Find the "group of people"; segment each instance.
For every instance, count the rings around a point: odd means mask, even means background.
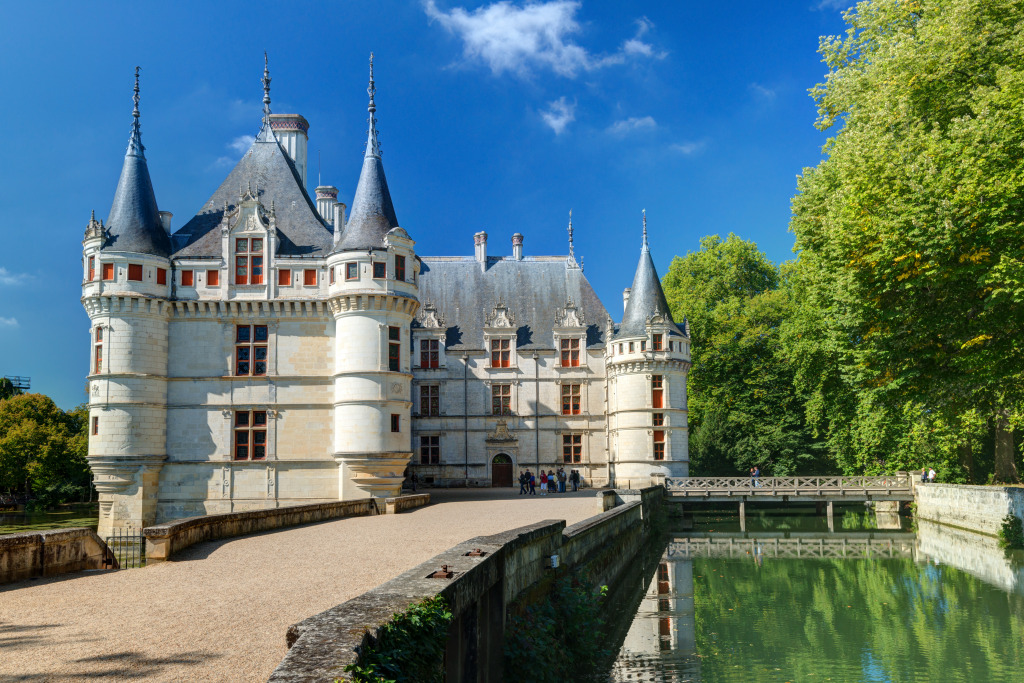
[[[560,466],[556,472],[549,469],[546,473],[542,468],[538,477],[528,469],[521,473],[518,480],[520,485],[520,495],[536,495],[539,488],[540,495],[545,495],[549,492],[554,493],[565,493],[567,489],[567,484],[572,486],[572,491],[578,491],[581,481],[581,476],[577,470],[572,470],[567,473]]]
[[[921,472],[921,483],[934,483],[936,477],[936,473],[934,469],[930,468],[923,468]]]

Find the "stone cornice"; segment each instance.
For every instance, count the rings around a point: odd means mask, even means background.
[[[691,365],[689,361],[678,359],[649,359],[647,360],[632,360],[620,362],[609,362],[607,366],[608,376],[650,372],[686,372]]]
[[[416,298],[396,293],[372,292],[363,291],[331,296],[326,303],[331,313],[336,316],[341,314],[364,311],[391,311],[413,317],[419,311],[420,303]]]
[[[170,307],[170,302],[165,299],[160,299],[138,294],[123,293],[125,294],[107,294],[83,297],[81,302],[90,318],[105,315],[140,315],[164,318],[169,317]]]

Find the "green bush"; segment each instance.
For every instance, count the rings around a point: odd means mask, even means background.
[[[604,585],[597,593],[575,577],[565,577],[555,582],[550,592],[540,601],[523,608],[520,613],[508,620],[505,633],[505,680],[510,682],[555,683],[571,680],[585,680],[591,674],[596,663],[605,660],[609,654],[603,643],[604,620],[601,616],[601,607],[609,589]]]
[[[999,532],[999,545],[1004,548],[1011,549],[1020,549],[1024,548],[1024,525],[1021,519],[1012,514],[1008,514],[1003,519],[1002,526]]]
[[[441,597],[433,597],[409,606],[407,611],[394,614],[391,621],[385,625],[376,641],[361,649],[358,661],[347,666],[345,671],[352,674],[352,680],[361,683],[444,683],[444,655],[452,614]]]

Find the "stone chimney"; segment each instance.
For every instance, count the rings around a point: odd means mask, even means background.
[[[345,223],[345,213],[347,206],[344,202],[336,202],[333,207],[334,212],[333,223],[336,235],[340,234],[344,227]]]
[[[628,304],[631,292],[631,288],[625,288],[623,292],[623,303],[624,311]]]
[[[309,124],[303,116],[296,114],[270,114],[271,127],[277,139],[293,162],[297,169],[304,188],[306,187],[308,158],[307,153]]]
[[[324,220],[333,223],[335,216],[334,207],[337,202],[338,190],[335,186],[319,186],[315,189],[316,203],[317,211]]]
[[[159,211],[159,216],[162,226],[167,234],[170,235],[172,230],[171,226],[171,222],[173,214],[168,211]]]
[[[477,261],[486,266],[487,258],[487,232],[481,231],[474,235],[475,253],[475,257]]]
[[[512,236],[513,252],[513,259],[517,261],[521,261],[523,257],[523,235],[520,233],[516,233]]]

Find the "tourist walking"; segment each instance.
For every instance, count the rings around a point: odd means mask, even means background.
[[[416,472],[412,472],[410,479],[412,493],[417,491],[418,477]]]
[[[528,470],[520,473],[518,480],[520,485],[520,495],[528,495],[527,483],[528,485]]]
[[[761,485],[759,481],[760,476],[761,472],[759,467],[755,466],[753,470],[752,476],[755,487],[760,487]]]
[[[557,485],[554,472],[550,469],[548,472],[548,483],[551,493],[557,493]]]
[[[934,469],[930,468],[929,467],[928,474],[928,483],[934,483],[936,477],[936,473]]]
[[[573,492],[578,491],[579,483],[579,474],[577,470],[572,470],[569,476]]]
[[[928,472],[927,468],[922,468],[921,475],[921,483],[927,483],[928,479]]]
[[[528,470],[527,472],[528,476],[529,491],[529,495],[536,495],[536,480],[534,474]]]
[[[560,467],[557,472],[558,491],[561,493],[566,493],[566,473],[562,467]]]
[[[540,495],[544,496],[547,492],[548,484],[548,478],[546,473],[541,469],[540,478]]]

